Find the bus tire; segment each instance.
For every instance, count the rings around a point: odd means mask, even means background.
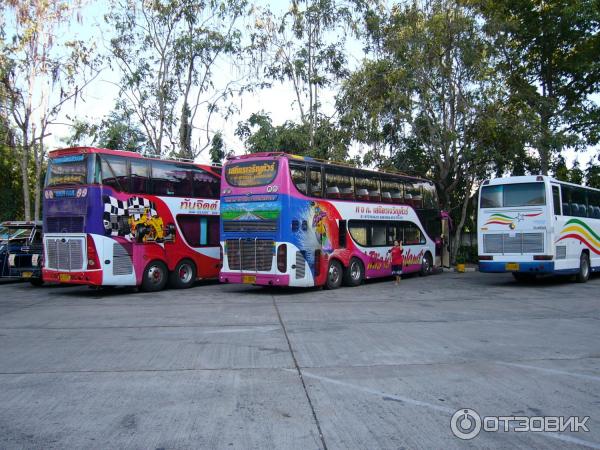
[[[343,275],[342,266],[339,261],[334,259],[329,261],[327,276],[325,285],[326,289],[335,289],[339,288],[342,282]]]
[[[514,278],[517,282],[531,282],[535,281],[536,277],[536,275],[531,273],[515,272],[511,272]]]
[[[433,260],[431,254],[428,252],[426,252],[422,260],[421,268],[420,272],[420,276],[427,276],[432,274],[433,266]]]
[[[31,278],[29,279],[29,283],[34,286],[39,287],[43,285],[44,284],[44,280],[40,277],[39,278],[35,277],[36,278]]]
[[[364,278],[364,267],[362,262],[357,258],[351,258],[350,262],[347,268],[344,272],[343,281],[346,286],[354,287],[359,285],[363,282]]]
[[[580,266],[578,274],[576,276],[576,281],[579,283],[584,283],[588,281],[590,277],[590,264],[589,255],[586,253],[582,253],[580,257]]]
[[[171,287],[178,289],[186,289],[191,287],[194,283],[196,279],[196,266],[192,261],[188,259],[184,259],[179,262],[169,276],[169,283]]]
[[[156,260],[149,263],[145,268],[141,286],[143,291],[148,292],[154,292],[162,290],[165,286],[168,280],[168,270],[166,265],[161,261]]]

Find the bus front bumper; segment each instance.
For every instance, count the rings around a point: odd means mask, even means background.
[[[101,286],[102,284],[102,270],[94,270],[71,272],[66,272],[48,269],[42,269],[42,277],[45,282],[67,284]]]
[[[289,275],[283,274],[264,274],[248,272],[250,273],[230,272],[221,272],[219,278],[221,283],[244,284],[272,286],[289,286]]]
[[[479,261],[479,271],[487,273],[503,273],[510,272],[543,274],[554,273],[554,261],[540,261],[518,262],[483,261]],[[517,264],[517,268],[514,267],[513,264]]]

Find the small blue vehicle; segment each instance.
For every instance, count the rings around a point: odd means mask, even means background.
[[[0,229],[7,237],[0,241],[0,276],[5,278],[24,279],[37,286],[43,284],[42,275],[42,261],[43,249],[42,222],[11,221],[2,223]]]

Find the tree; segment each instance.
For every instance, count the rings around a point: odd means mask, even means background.
[[[393,167],[433,179],[443,208],[451,212],[456,219],[454,244],[458,245],[467,214],[469,201],[479,182],[494,170],[497,153],[514,150],[515,146],[503,147],[510,137],[495,138],[501,131],[501,124],[507,121],[509,106],[502,101],[500,85],[491,67],[492,48],[484,38],[476,17],[470,10],[451,0],[434,0],[423,5],[415,3],[404,6],[395,6],[389,14],[368,13],[366,24],[373,56],[348,78],[338,99],[342,125],[350,131],[354,139],[372,147],[365,156],[365,163],[380,167]]]
[[[600,164],[597,163],[600,162],[600,156],[596,158],[596,162],[591,158],[589,162],[585,172],[586,185],[595,188],[600,189]]]
[[[137,152],[144,152],[146,143],[146,137],[137,124],[132,120],[131,113],[125,109],[123,105],[117,104],[117,107],[112,111],[98,124],[94,124],[84,120],[76,119],[73,125],[72,134],[64,142],[69,146],[88,145],[92,145],[104,148]]]
[[[264,63],[264,76],[272,82],[290,83],[296,96],[293,105],[298,110],[301,126],[307,128],[308,138],[307,148],[312,150],[315,144],[318,129],[326,125],[332,119],[322,113],[322,91],[327,88],[331,88],[348,75],[347,61],[344,49],[346,32],[354,29],[353,7],[361,4],[360,0],[351,5],[335,0],[292,0],[288,11],[278,17],[270,11],[265,11],[256,23],[257,30],[253,36],[254,48],[261,52]]]
[[[350,135],[337,127],[329,121],[322,120],[318,122],[318,126],[313,132],[313,145],[310,144],[310,138],[309,124],[305,123],[298,124],[287,120],[283,125],[273,126],[270,116],[265,113],[253,113],[247,121],[239,123],[235,134],[244,141],[245,149],[251,153],[270,151],[276,151],[328,160],[348,161],[348,149],[350,145]]]
[[[71,17],[79,5],[57,0],[45,1],[39,0],[27,1],[10,0],[5,4],[10,14],[10,27],[6,27],[14,32],[13,36],[0,42],[0,82],[2,89],[0,108],[2,116],[9,121],[9,128],[14,129],[11,142],[20,165],[25,219],[31,220],[31,191],[34,191],[34,218],[39,220],[41,205],[41,177],[43,172],[46,152],[45,140],[48,136],[48,128],[56,118],[65,103],[71,100],[75,101],[82,95],[82,90],[96,75],[96,60],[92,58],[93,48],[87,46],[83,41],[61,40],[58,35],[59,28]],[[30,189],[30,175],[33,171],[33,189]],[[31,171],[30,166],[32,161],[34,166]]]
[[[243,89],[234,79],[223,86],[216,86],[220,80],[215,75],[215,70],[223,70],[221,65],[232,64],[235,57],[241,54],[241,34],[236,24],[248,13],[246,0],[153,0],[112,0],[112,10],[106,20],[116,30],[117,36],[111,40],[110,49],[113,62],[123,74],[120,86],[121,94],[143,129],[152,153],[158,155],[170,152],[179,156],[193,159],[201,152],[210,146],[212,140],[210,126],[213,115],[220,112],[226,99],[230,99],[237,89]],[[231,112],[232,104],[225,104],[224,116]],[[203,114],[204,125],[197,125]],[[200,131],[204,137],[196,135]]]
[[[541,172],[546,175],[551,167],[552,157],[566,147],[578,148],[598,142],[600,126],[600,109],[592,94],[597,93],[600,77],[600,64],[597,57],[600,51],[598,4],[597,0],[509,0],[505,1],[483,0],[473,0],[469,2],[482,12],[486,22],[485,29],[494,40],[495,46],[501,50],[498,67],[507,78],[512,98],[519,102],[523,110],[535,117],[531,122],[529,141],[539,154]]]

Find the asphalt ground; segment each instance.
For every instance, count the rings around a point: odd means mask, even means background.
[[[390,279],[335,291],[279,289],[205,282],[185,291],[167,290],[153,295],[125,289],[94,291],[85,287],[35,287],[22,283],[0,283],[0,448],[129,448],[152,449],[191,448],[299,448],[304,449],[385,448],[600,448],[600,277],[581,285],[562,279],[548,279],[524,285],[515,283],[510,275],[444,273],[436,276],[406,278],[397,288]],[[587,432],[518,432],[513,422],[507,431],[482,431],[470,441],[458,439],[451,431],[451,416],[461,408],[472,408],[482,417],[507,416],[587,416]]]

